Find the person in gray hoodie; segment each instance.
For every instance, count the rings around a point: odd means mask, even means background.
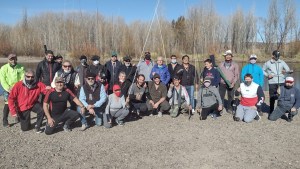
[[[145,76],[145,80],[147,84],[148,82],[151,81],[152,81],[150,77],[151,72],[153,67],[154,67],[154,64],[152,60],[151,61],[151,56],[150,52],[145,52],[145,55],[144,60],[139,61],[138,65],[137,66],[137,72],[135,73],[139,74],[143,74]]]
[[[201,120],[206,120],[208,115],[210,114],[214,114],[215,113],[219,115],[221,110],[223,109],[222,99],[221,98],[219,92],[217,88],[213,86],[211,86],[211,78],[208,76],[204,78],[203,86],[200,89],[198,93],[197,99],[197,103],[196,107],[198,112],[201,112],[200,119]]]
[[[276,51],[273,51],[271,60],[268,61],[264,63],[263,68],[264,74],[268,79],[269,87],[270,107],[270,112],[268,113],[272,113],[274,109],[275,100],[279,99],[278,98],[278,93],[277,91],[279,87],[284,85],[285,73],[290,72],[290,68],[289,67],[283,60],[279,59],[280,55],[280,53],[278,50],[274,50]]]
[[[294,78],[292,77],[287,77],[285,80],[285,85],[280,87],[281,89],[281,93],[278,99],[278,103],[277,106],[274,111],[270,114],[269,119],[269,120],[274,121],[283,116],[284,118],[285,113],[288,113],[288,117],[285,117],[285,119],[289,122],[291,122],[294,115],[298,114],[300,105],[300,90],[295,87],[294,86]]]

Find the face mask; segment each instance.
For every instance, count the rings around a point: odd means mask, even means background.
[[[209,87],[211,83],[209,82],[204,82],[204,86],[207,87]]]
[[[34,81],[34,79],[27,80],[25,79],[26,84],[32,85]]]
[[[99,60],[94,60],[93,63],[94,65],[98,65],[99,64]]]
[[[145,58],[145,60],[150,60],[151,56],[150,55],[146,55]]]
[[[85,65],[87,61],[85,60],[87,59],[83,59],[79,61],[82,63],[80,64]]]
[[[64,73],[70,73],[72,71],[70,70],[64,70]]]
[[[163,66],[162,65],[158,65],[158,68],[162,68]]]
[[[117,97],[120,97],[121,95],[121,91],[116,91],[114,92]]]
[[[126,68],[127,67],[130,66],[130,63],[125,63]]]
[[[246,86],[250,86],[251,85],[251,81],[246,81],[244,82]]]
[[[255,64],[256,62],[256,60],[255,59],[251,59],[250,62],[251,64]]]
[[[177,60],[175,59],[171,59],[171,63],[176,64],[177,62]]]

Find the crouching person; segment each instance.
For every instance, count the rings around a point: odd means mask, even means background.
[[[170,109],[170,104],[166,101],[167,93],[167,89],[165,85],[161,83],[159,74],[155,74],[153,77],[153,80],[155,80],[148,83],[147,102],[148,111],[150,111],[150,116],[153,116],[154,111],[157,110],[158,112],[158,117],[162,117],[162,113]]]
[[[105,116],[103,116],[104,126],[104,127],[109,128],[113,127],[112,126],[112,118],[115,118],[115,122],[120,126],[123,126],[124,124],[124,119],[128,114],[129,112],[128,107],[126,104],[125,97],[123,96],[121,96],[121,89],[119,85],[115,84],[114,86],[113,84],[113,93],[108,96],[108,102],[105,111]]]
[[[87,123],[86,116],[85,116],[87,112],[91,115],[95,116],[95,123],[98,127],[102,125],[102,120],[105,109],[105,103],[107,98],[106,93],[104,87],[100,82],[95,82],[96,74],[95,74],[91,72],[87,72],[86,77],[86,81],[80,90],[79,100],[82,102],[87,111],[84,112],[80,117],[82,125],[81,130],[83,131],[89,127],[89,124]],[[81,107],[78,107],[78,112],[80,112]]]
[[[220,96],[219,92],[217,88],[213,86],[211,86],[211,78],[208,76],[204,78],[203,86],[199,89],[199,90],[197,98],[197,111],[202,113],[200,115],[200,120],[206,120],[208,115],[212,113],[215,117],[220,116],[220,112],[223,108],[222,100]]]
[[[274,121],[286,114],[287,112],[289,116],[284,118],[289,122],[291,122],[293,117],[294,116],[298,113],[300,105],[300,94],[299,90],[295,87],[294,86],[294,78],[292,77],[287,77],[285,80],[285,85],[280,87],[280,95],[278,99],[278,102],[277,106],[274,111],[270,114],[269,119],[269,120]]]
[[[129,90],[129,95],[130,103],[132,106],[137,115],[140,116],[140,112],[145,112],[147,111],[146,98],[145,92],[146,92],[147,85],[145,82],[145,76],[142,74],[138,74],[140,75],[137,75],[136,81],[137,82],[132,84],[130,89]]]
[[[244,82],[240,84],[240,88],[235,92],[241,92],[241,99],[240,103],[237,107],[236,113],[233,120],[238,121],[243,120],[244,122],[249,123],[253,121],[255,119],[259,121],[260,117],[257,110],[257,104],[261,104],[264,100],[264,94],[262,89],[259,85],[254,82],[253,83],[253,78],[251,74],[246,74],[244,77]]]
[[[46,95],[44,100],[43,107],[45,114],[47,118],[47,122],[45,132],[45,134],[49,135],[54,133],[55,128],[61,123],[65,123],[64,124],[63,128],[65,132],[71,132],[70,125],[79,118],[80,115],[76,111],[72,110],[67,107],[67,103],[69,100],[69,103],[73,101],[77,104],[76,105],[81,107],[81,113],[85,112],[85,108],[84,106],[79,100],[69,89],[65,89],[64,86],[64,79],[61,77],[56,77],[55,80],[55,88],[49,91]]]
[[[179,76],[175,75],[173,78],[173,83],[170,84],[170,87],[167,95],[169,99],[169,103],[171,106],[170,112],[170,116],[173,118],[177,117],[179,112],[183,113],[181,114],[188,113],[189,109],[191,109],[189,96],[184,86],[180,85],[180,80]]]

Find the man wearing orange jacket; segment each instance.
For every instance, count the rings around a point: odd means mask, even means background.
[[[21,125],[21,130],[23,131],[27,131],[31,129],[30,116],[30,112],[32,111],[36,113],[37,113],[37,120],[36,124],[35,129],[37,133],[41,133],[42,131],[40,127],[41,127],[44,116],[44,113],[42,105],[38,102],[39,96],[42,92],[42,94],[46,94],[47,93],[47,89],[50,89],[50,87],[46,87],[46,85],[41,82],[37,82],[35,78],[35,73],[33,70],[29,69],[25,71],[25,76],[23,80],[16,83],[12,89],[9,96],[8,101],[9,108],[12,116],[15,117],[19,117]]]

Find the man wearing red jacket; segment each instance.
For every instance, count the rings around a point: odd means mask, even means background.
[[[12,117],[19,117],[21,125],[21,129],[22,131],[26,131],[30,130],[31,126],[30,119],[30,112],[32,111],[36,113],[37,113],[37,120],[36,124],[35,129],[37,133],[41,133],[43,131],[40,129],[44,117],[44,113],[42,105],[38,102],[39,95],[42,93],[45,94],[50,87],[46,87],[46,85],[41,82],[37,82],[35,79],[35,73],[33,70],[29,69],[25,72],[25,78],[21,81],[17,82],[13,87],[11,91],[8,99],[8,103]]]

